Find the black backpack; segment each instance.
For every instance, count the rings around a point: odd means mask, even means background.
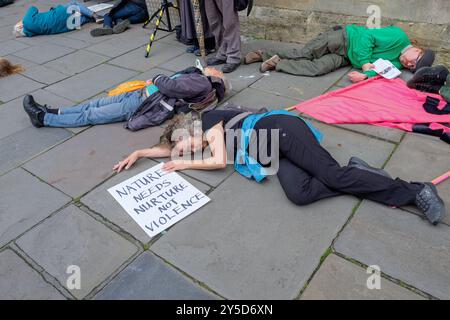
[[[246,9],[247,9],[247,17],[250,14],[253,7],[253,0],[234,0],[234,6],[236,11],[242,11]]]

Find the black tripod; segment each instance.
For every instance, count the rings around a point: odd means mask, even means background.
[[[155,39],[158,30],[169,32],[173,32],[175,30],[172,26],[170,14],[169,9],[171,8],[180,9],[174,3],[166,0],[162,0],[160,8],[152,14],[150,18],[144,23],[143,28],[146,28],[148,24],[152,22],[153,19],[157,17],[155,28],[150,36],[150,40],[147,46],[146,51],[146,58],[148,58],[150,54],[151,48]],[[168,27],[166,29],[160,27],[161,22]],[[163,20],[164,13],[165,15],[166,13],[167,25]]]

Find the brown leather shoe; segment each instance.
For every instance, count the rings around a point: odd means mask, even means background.
[[[263,62],[263,58],[262,54],[263,54],[261,50],[256,50],[258,51],[251,52],[246,55],[244,61],[245,64],[250,64],[258,62]]]
[[[278,55],[276,55],[265,61],[261,64],[260,71],[263,73],[269,71],[277,70],[276,69],[277,64],[281,61],[281,60]]]

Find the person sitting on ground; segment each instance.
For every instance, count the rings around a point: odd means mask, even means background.
[[[79,29],[83,24],[96,21],[100,17],[91,11],[84,5],[76,1],[70,1],[68,4],[60,5],[45,12],[39,12],[38,7],[32,6],[29,8],[22,21],[19,21],[14,27],[14,34],[18,37],[31,37],[39,35],[46,35],[64,33]]]
[[[430,183],[408,182],[398,179],[393,179],[386,171],[372,167],[357,157],[351,158],[347,166],[341,166],[320,144],[321,134],[310,124],[292,113],[276,111],[260,114],[246,114],[236,110],[213,110],[203,113],[200,123],[193,121],[191,117],[180,115],[169,121],[159,144],[151,148],[135,151],[122,161],[118,162],[112,169],[117,172],[128,169],[140,158],[162,158],[171,157],[171,160],[163,165],[163,171],[170,172],[190,169],[209,170],[225,169],[229,159],[234,160],[235,169],[246,177],[261,181],[269,173],[265,169],[270,166],[271,174],[276,174],[289,200],[298,205],[306,205],[322,199],[348,194],[388,205],[397,207],[414,204],[423,212],[431,223],[435,225],[441,221],[445,213],[445,206],[434,185]],[[265,142],[250,139],[250,136],[260,137],[264,129]],[[192,160],[191,153],[199,154],[203,151],[203,159]],[[273,129],[278,131],[277,140],[271,135]],[[258,154],[250,158],[248,153]]]
[[[0,78],[25,71],[24,67],[21,65],[16,64],[18,65],[11,64],[11,62],[6,59],[2,58],[0,58]]]
[[[98,28],[91,30],[91,36],[96,37],[107,35],[122,33],[132,24],[144,23],[149,17],[146,2],[145,0],[121,0],[117,5],[112,8],[110,12],[104,15],[104,22],[102,28]]]
[[[212,68],[206,68],[203,74],[198,68],[189,68],[171,77],[164,75],[158,75],[152,80],[147,81],[147,86],[141,89],[113,96],[97,99],[71,107],[53,109],[46,105],[41,105],[36,102],[31,95],[25,96],[23,102],[24,109],[35,127],[77,127],[104,124],[127,121],[126,128],[134,131],[160,124],[177,112],[189,112],[198,105],[205,105],[212,104],[216,99],[221,102],[230,89],[228,82],[222,73]]]
[[[396,26],[374,29],[369,29],[363,26],[349,25],[344,28],[337,27],[330,31],[321,34],[309,42],[301,49],[276,49],[260,50],[247,54],[244,62],[248,64],[258,62],[263,62],[260,68],[261,73],[274,70],[296,75],[313,77],[326,74],[351,64],[354,68],[362,69],[363,73],[355,71],[348,74],[351,81],[355,83],[368,79],[377,75],[373,63],[379,59],[389,60],[399,69],[405,68],[414,71],[422,67],[430,66],[434,63],[435,53],[430,50],[424,50],[413,45],[405,32],[400,28]]]

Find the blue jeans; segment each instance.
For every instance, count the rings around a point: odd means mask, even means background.
[[[104,15],[104,27],[110,27],[112,28],[115,23],[119,20],[123,20],[128,19],[131,24],[144,23],[148,18],[148,12],[144,9],[137,5],[131,2],[128,2],[116,10],[114,10],[112,14],[110,13]]]
[[[44,125],[51,127],[77,127],[89,125],[94,125],[112,123],[126,121],[130,118],[146,98],[146,97],[141,94],[141,90],[130,92],[115,96],[97,99],[93,100],[89,102],[72,107],[59,109],[59,114],[46,113],[44,119]]]
[[[84,5],[75,0],[71,0],[68,4],[64,5],[67,8],[71,6],[78,6],[81,15],[80,24],[82,25],[93,20],[93,12]]]

